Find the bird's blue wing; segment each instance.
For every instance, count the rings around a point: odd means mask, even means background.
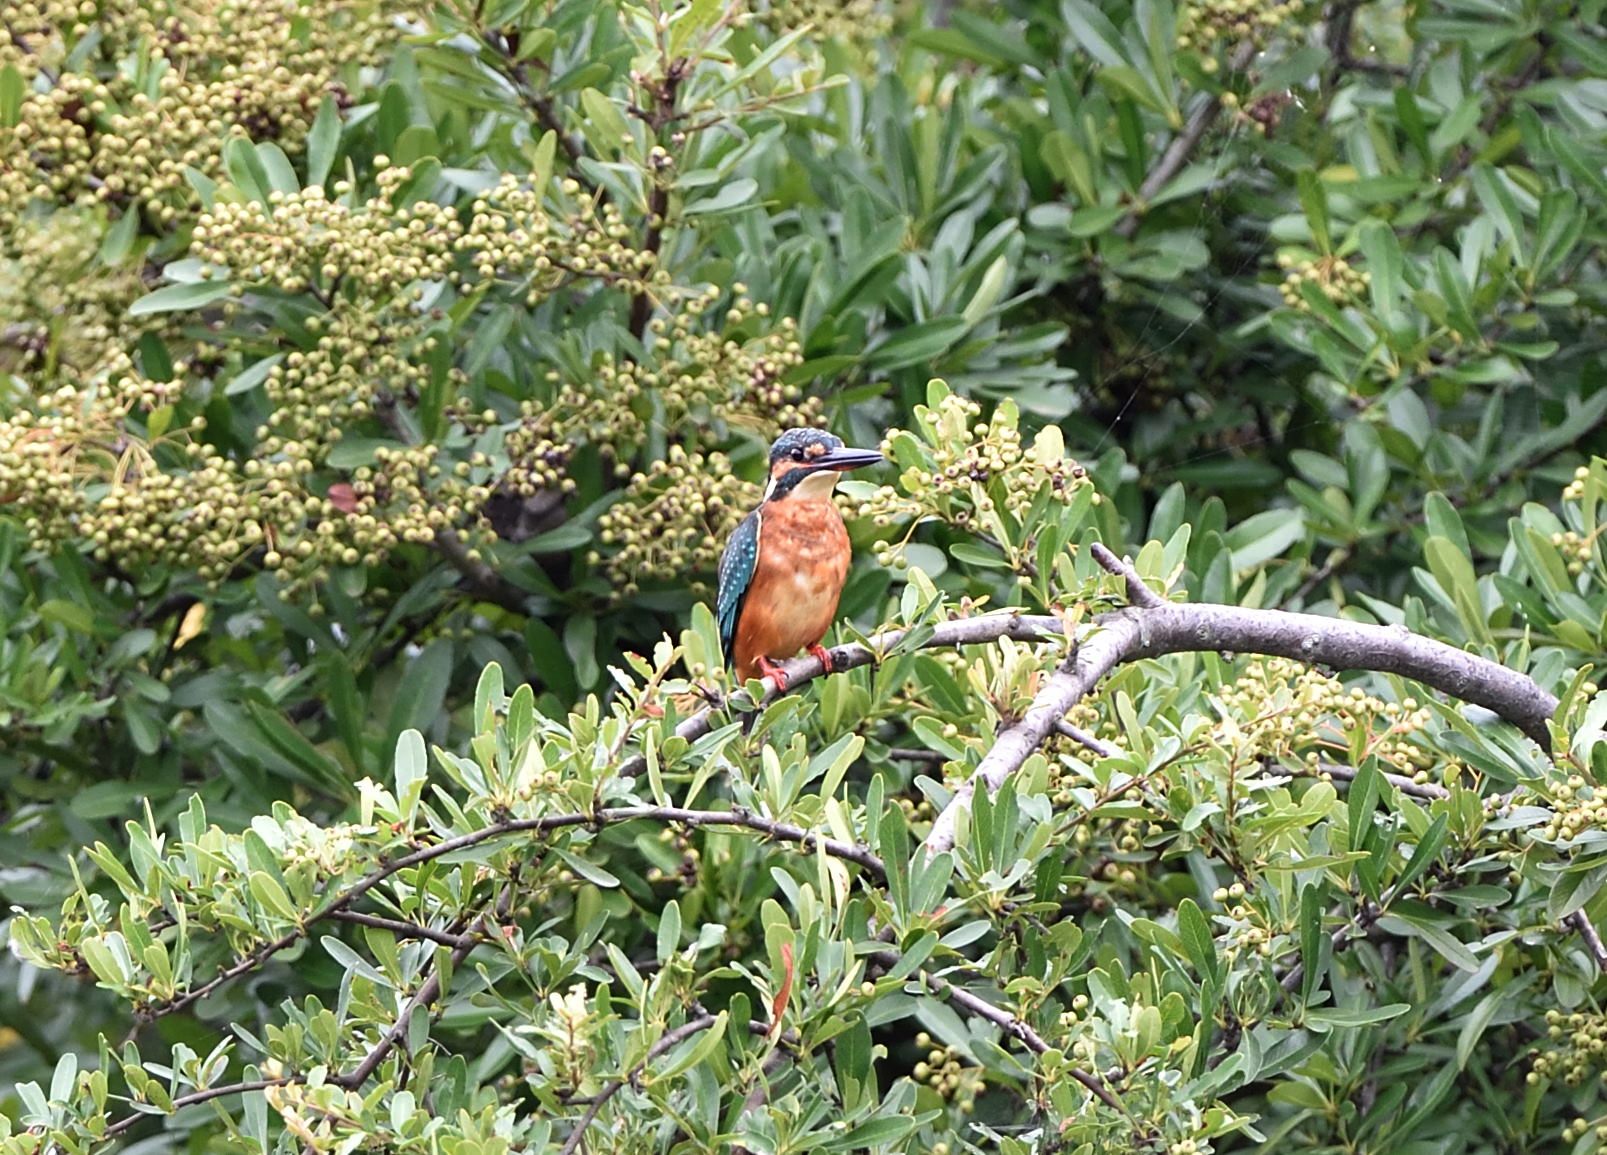
[[[761,515],[756,509],[734,530],[723,552],[718,570],[717,619],[721,642],[727,666],[734,664],[734,642],[741,610],[755,573],[758,558]]]

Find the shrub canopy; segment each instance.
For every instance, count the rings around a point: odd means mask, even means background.
[[[1596,1152],[1607,1142],[1601,920],[1607,917],[1607,546],[1607,330],[1603,330],[1607,133],[1601,5],[1538,0],[964,3],[521,0],[16,0],[0,19],[0,878],[9,913],[0,992],[1,1153],[86,1152],[125,1139],[211,1150],[930,1152]],[[830,675],[800,658],[792,692],[731,684],[708,603],[722,539],[759,498],[767,442],[794,425],[822,425],[891,459],[838,489],[856,550]]]

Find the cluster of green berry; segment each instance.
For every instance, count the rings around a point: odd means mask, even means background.
[[[1547,1037],[1552,1045],[1550,1049],[1533,1052],[1531,1070],[1526,1077],[1531,1085],[1544,1079],[1559,1078],[1569,1087],[1580,1086],[1592,1070],[1603,1066],[1607,1050],[1607,1016],[1598,1011],[1585,1010],[1566,1012],[1554,1009],[1546,1011]],[[1589,1126],[1576,1119],[1574,1128],[1581,1136]],[[1607,1069],[1599,1076],[1607,1084]]]
[[[557,289],[567,278],[588,277],[633,293],[669,285],[669,271],[657,268],[653,252],[632,248],[627,242],[633,233],[617,204],[580,196],[580,187],[572,180],[563,182],[562,191],[577,204],[573,218],[556,223],[544,208],[544,190],[521,183],[517,177],[506,173],[497,184],[474,201],[467,231],[456,246],[472,260],[474,283],[489,284],[501,279],[519,282],[525,291],[526,305],[533,306]]]
[[[1568,574],[1576,576],[1581,575],[1597,556],[1597,547],[1607,526],[1607,522],[1603,522],[1585,532],[1573,529],[1568,529],[1552,533],[1550,541],[1561,552]],[[1582,466],[1577,468],[1574,475],[1562,492],[1562,501],[1567,502],[1583,502],[1591,473],[1590,467]]]
[[[1244,901],[1248,890],[1243,882],[1236,881],[1229,886],[1217,888],[1212,895],[1213,901],[1226,907],[1225,913],[1231,924],[1219,940],[1218,948],[1225,961],[1231,963],[1244,954],[1253,954],[1266,960],[1274,955],[1280,937],[1285,933],[1267,924],[1264,913],[1256,904]]]
[[[24,219],[0,244],[0,368],[25,369],[37,386],[43,380],[82,380],[114,367],[118,353],[151,326],[150,321],[127,318],[127,306],[146,291],[135,265],[102,266],[96,258],[106,230],[103,210],[82,207]]]
[[[1552,813],[1545,825],[1531,828],[1534,836],[1546,842],[1569,842],[1585,833],[1607,829],[1607,788],[1590,781],[1577,773],[1549,788]],[[1588,700],[1597,691],[1593,682],[1582,687],[1582,697]]]
[[[1241,762],[1300,755],[1315,769],[1325,749],[1348,757],[1352,735],[1359,730],[1367,735],[1365,751],[1395,771],[1426,783],[1434,757],[1417,741],[1432,721],[1432,712],[1411,697],[1390,703],[1357,687],[1349,688],[1322,671],[1285,658],[1258,658],[1251,661],[1237,680],[1220,691],[1221,717],[1214,729],[1213,738]]]
[[[1250,100],[1247,104],[1242,102],[1238,94],[1230,90],[1222,93],[1221,104],[1231,114],[1236,124],[1244,125],[1257,135],[1265,136],[1278,124],[1287,108],[1295,102],[1293,96],[1286,92],[1265,93]]]
[[[823,403],[783,380],[786,373],[804,360],[795,322],[789,317],[770,323],[768,306],[750,301],[741,283],[720,327],[709,327],[706,319],[723,294],[712,286],[685,299],[671,316],[656,318],[648,326],[650,357],[640,362],[612,355],[601,360],[586,383],[566,382],[556,369],[546,375],[556,394],[550,402],[525,401],[519,423],[507,433],[506,451],[511,464],[508,482],[522,496],[567,483],[561,475],[576,446],[590,443],[613,462],[617,477],[627,478],[654,425],[677,437],[711,448],[732,429],[746,430],[767,441],[783,428],[823,422]],[[700,498],[690,493],[686,501],[694,506]]]
[[[885,35],[892,26],[892,16],[879,0],[768,0],[759,17],[766,26],[781,34],[808,27],[816,37],[851,43],[870,43]]]
[[[325,576],[327,565],[376,564],[385,553],[404,541],[429,541],[439,529],[472,521],[489,491],[443,470],[433,445],[376,450],[374,466],[357,469],[353,482],[308,487],[316,468],[314,448],[299,441],[272,439],[276,451],[242,460],[225,456],[198,439],[206,423],[198,416],[180,431],[147,441],[132,436],[122,421],[129,407],[146,399],[111,388],[84,391],[65,387],[0,421],[0,503],[8,504],[32,540],[46,548],[71,540],[83,541],[96,559],[130,573],[161,564],[188,569],[214,587],[250,558],[280,572],[292,589]]]
[[[606,557],[595,551],[589,557],[591,564],[602,564],[619,596],[630,596],[638,592],[642,583],[685,581],[687,574],[709,574],[715,569],[724,539],[759,498],[759,487],[734,475],[724,453],[705,453],[672,445],[665,460],[654,461],[647,470],[631,477],[622,500],[603,514],[598,523],[598,539],[609,551]],[[710,590],[703,580],[693,580],[689,587],[694,596],[706,596]]]
[[[194,195],[187,185],[187,167],[214,178],[222,174],[222,144],[234,134],[278,142],[292,153],[300,148],[323,99],[337,89],[342,71],[375,60],[393,26],[383,0],[327,0],[316,22],[307,20],[303,0],[189,0],[183,4],[124,0],[21,0],[0,30],[0,64],[11,63],[30,78],[44,76],[51,82],[27,93],[10,127],[0,129],[0,227],[16,217],[31,199],[72,202],[87,198],[142,205],[153,219],[171,224]],[[87,59],[106,62],[97,72],[70,67],[93,37],[95,50]]]
[[[1563,502],[1580,501],[1584,498],[1587,483],[1590,479],[1592,469],[1588,466],[1578,466],[1575,471],[1573,476],[1563,490],[1561,495]]]
[[[1303,294],[1303,284],[1314,284],[1324,297],[1335,305],[1344,306],[1359,301],[1366,292],[1371,279],[1370,274],[1353,268],[1344,258],[1333,255],[1309,258],[1288,252],[1278,254],[1277,263],[1286,272],[1278,290],[1286,305],[1297,310],[1310,311],[1310,306]]]
[[[977,422],[981,405],[934,383],[932,403],[915,407],[916,431],[891,430],[880,446],[882,452],[902,468],[896,486],[885,484],[858,505],[857,514],[884,528],[897,520],[935,519],[1006,542],[1013,536],[1000,515],[1007,514],[1019,525],[1040,496],[1069,505],[1079,488],[1091,484],[1082,466],[1066,456],[1058,427],[1046,426],[1030,447],[1023,444],[1014,405],[1002,402],[987,423]],[[878,564],[896,565],[897,547],[884,543],[878,549]]]
[[[1265,4],[1257,0],[1197,0],[1183,6],[1178,16],[1176,42],[1178,49],[1206,54],[1201,66],[1209,73],[1216,71],[1216,59],[1210,54],[1221,45],[1234,46],[1247,43],[1262,47],[1281,34],[1299,33],[1292,21],[1305,10],[1304,0],[1286,0]]]
[[[451,267],[454,246],[466,233],[453,208],[422,199],[405,200],[403,194],[413,174],[408,166],[387,166],[383,157],[377,158],[376,195],[353,204],[347,181],[336,184],[337,199],[330,199],[320,185],[293,192],[273,191],[265,204],[259,200],[220,201],[199,215],[192,232],[191,256],[203,262],[202,276],[225,276],[237,282],[268,286],[292,294],[314,291],[330,301],[338,296],[365,301],[392,301],[406,285],[444,278]]]
[[[1607,1150],[1607,1117],[1599,1117],[1594,1122],[1581,1117],[1576,1117],[1560,1131],[1563,1143],[1577,1143],[1593,1132],[1596,1141],[1595,1148],[1596,1155],[1603,1155]]]
[[[916,1036],[917,1047],[928,1052],[926,1058],[914,1064],[913,1073],[915,1080],[930,1086],[942,1099],[952,1101],[961,1114],[968,1115],[974,1113],[976,1097],[985,1088],[985,1075],[981,1068],[964,1063],[961,1050],[953,1045],[938,1047],[928,1033],[923,1031]]]

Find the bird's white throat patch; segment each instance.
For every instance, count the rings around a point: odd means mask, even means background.
[[[808,476],[795,487],[794,494],[807,499],[816,500],[829,498],[841,476],[836,470],[823,469]]]

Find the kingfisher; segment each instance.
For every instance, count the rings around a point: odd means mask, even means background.
[[[884,461],[880,452],[849,447],[837,436],[815,429],[795,429],[784,432],[772,445],[769,456],[769,479],[760,505],[737,526],[725,548],[718,568],[717,619],[724,654],[740,679],[767,677],[784,690],[788,679],[777,663],[806,648],[831,673],[830,656],[820,643],[833,622],[851,558],[850,540],[831,495],[843,472]]]

